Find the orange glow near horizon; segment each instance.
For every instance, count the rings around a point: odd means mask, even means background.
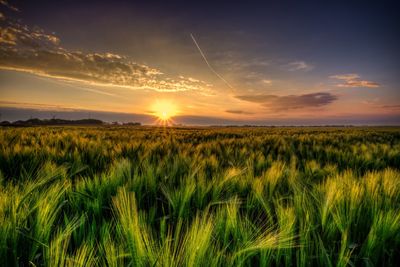
[[[151,110],[153,114],[157,117],[156,124],[159,124],[165,126],[171,125],[173,122],[172,117],[177,115],[178,113],[178,109],[175,103],[172,102],[168,100],[157,100],[152,106]]]

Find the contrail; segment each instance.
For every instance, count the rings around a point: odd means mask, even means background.
[[[190,34],[191,37],[198,50],[206,63],[209,69],[219,78],[226,84],[229,88],[234,89],[232,85],[230,85],[230,83],[223,78],[220,74],[216,72],[212,66],[211,66],[202,50],[201,49],[199,45],[196,40],[192,34]]]

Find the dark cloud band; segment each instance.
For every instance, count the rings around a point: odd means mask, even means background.
[[[311,108],[320,107],[327,105],[337,100],[337,96],[330,93],[324,92],[320,92],[318,93],[307,94],[299,95],[289,95],[285,96],[271,95],[262,94],[254,95],[240,95],[235,97],[239,99],[250,102],[262,104],[265,107],[274,111],[297,109]]]

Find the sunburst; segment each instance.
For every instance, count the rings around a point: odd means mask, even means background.
[[[178,113],[178,111],[177,107],[173,102],[166,100],[157,100],[152,106],[152,110],[153,114],[157,117],[156,124],[158,125],[169,126],[173,124],[174,122],[172,118]]]

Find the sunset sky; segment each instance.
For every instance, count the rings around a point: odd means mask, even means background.
[[[288,1],[267,1],[263,4],[220,2],[177,3],[171,4],[148,1],[0,1],[0,120],[12,120],[56,116],[60,118],[97,118],[108,121],[139,121],[143,123],[154,123],[154,116],[167,112],[176,123],[195,124],[317,125],[326,124],[400,124],[400,44],[398,7],[392,2],[377,1],[372,5],[365,1],[336,3]]]

